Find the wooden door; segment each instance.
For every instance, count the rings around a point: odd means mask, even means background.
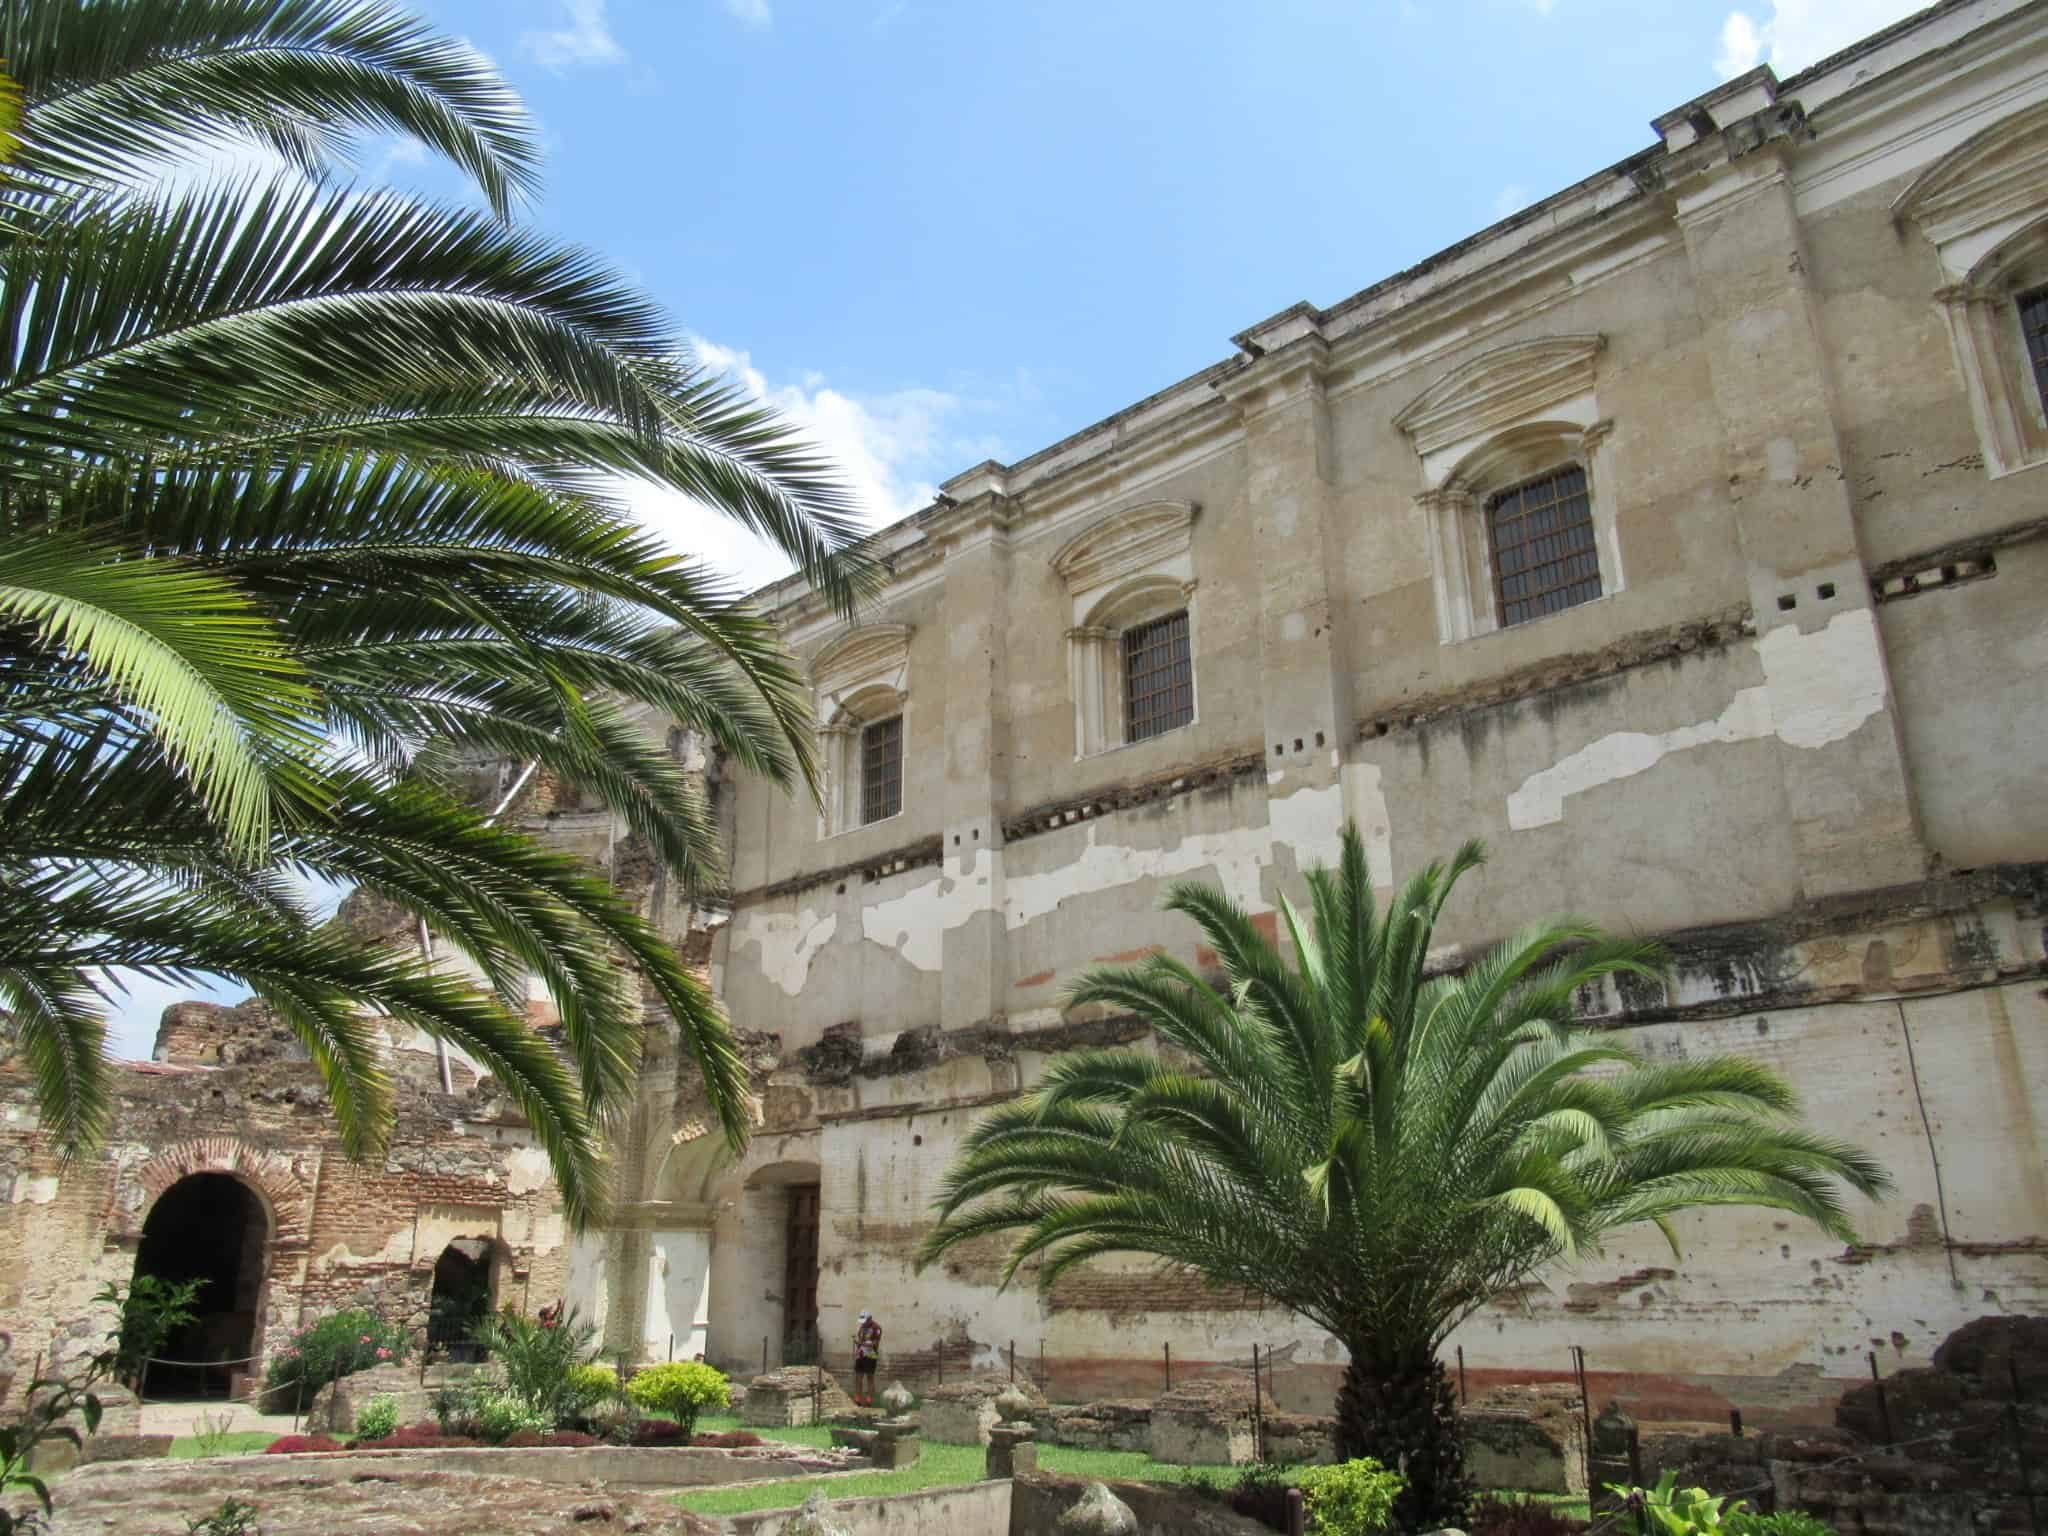
[[[790,1186],[786,1246],[784,1363],[809,1364],[818,1360],[818,1308],[820,1201],[820,1185],[812,1184]]]

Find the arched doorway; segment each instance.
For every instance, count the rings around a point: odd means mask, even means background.
[[[227,1173],[206,1172],[189,1175],[166,1189],[147,1214],[133,1272],[174,1284],[195,1280],[202,1282],[194,1302],[196,1318],[166,1340],[146,1372],[146,1393],[151,1398],[228,1397],[237,1375],[251,1370],[261,1306],[269,1223],[262,1199],[241,1180]]]
[[[493,1240],[487,1237],[453,1239],[436,1261],[429,1304],[428,1346],[452,1361],[472,1361],[482,1357],[473,1337],[476,1326],[490,1314],[492,1303],[492,1274]]]

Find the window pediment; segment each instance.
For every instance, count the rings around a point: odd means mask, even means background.
[[[1069,540],[1050,560],[1053,568],[1076,598],[1117,583],[1134,574],[1156,569],[1189,553],[1193,520],[1199,509],[1195,503],[1183,501],[1155,501],[1109,515]]]
[[[819,701],[819,718],[829,724],[835,707],[878,687],[885,687],[899,698],[906,693],[909,644],[914,628],[904,625],[869,625],[853,630],[825,646],[812,661],[810,670]]]
[[[1940,250],[1945,273],[1953,281],[1968,280],[1986,255],[2016,230],[2040,217],[2043,188],[2048,185],[2048,102],[2016,112],[1967,139],[1920,174],[1892,204],[1895,220],[1915,223]]]
[[[1594,360],[1605,345],[1598,333],[1545,338],[1509,343],[1461,363],[1435,381],[1393,418],[1395,426],[1410,436],[1419,455],[1427,459],[1456,446],[1541,415],[1564,402],[1591,394],[1594,384]]]

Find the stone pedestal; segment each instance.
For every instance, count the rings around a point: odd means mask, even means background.
[[[1621,1513],[1622,1500],[1609,1491],[1609,1484],[1634,1485],[1640,1482],[1640,1455],[1637,1425],[1615,1402],[1611,1400],[1593,1424],[1587,1467],[1591,1513],[1596,1517]]]
[[[990,1428],[986,1460],[986,1477],[992,1480],[1007,1479],[1036,1471],[1035,1429],[1028,1423],[1000,1423]]]
[[[875,1438],[870,1454],[877,1468],[890,1469],[911,1465],[919,1459],[920,1451],[917,1420],[906,1416],[879,1419],[873,1426]]]

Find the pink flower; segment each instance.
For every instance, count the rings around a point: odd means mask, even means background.
[[[379,1347],[376,1351],[376,1357],[381,1360],[387,1360],[391,1358],[392,1352],[388,1347]]]
[[[373,1336],[369,1334],[365,1334],[360,1337],[360,1342],[367,1344],[373,1341]]]

